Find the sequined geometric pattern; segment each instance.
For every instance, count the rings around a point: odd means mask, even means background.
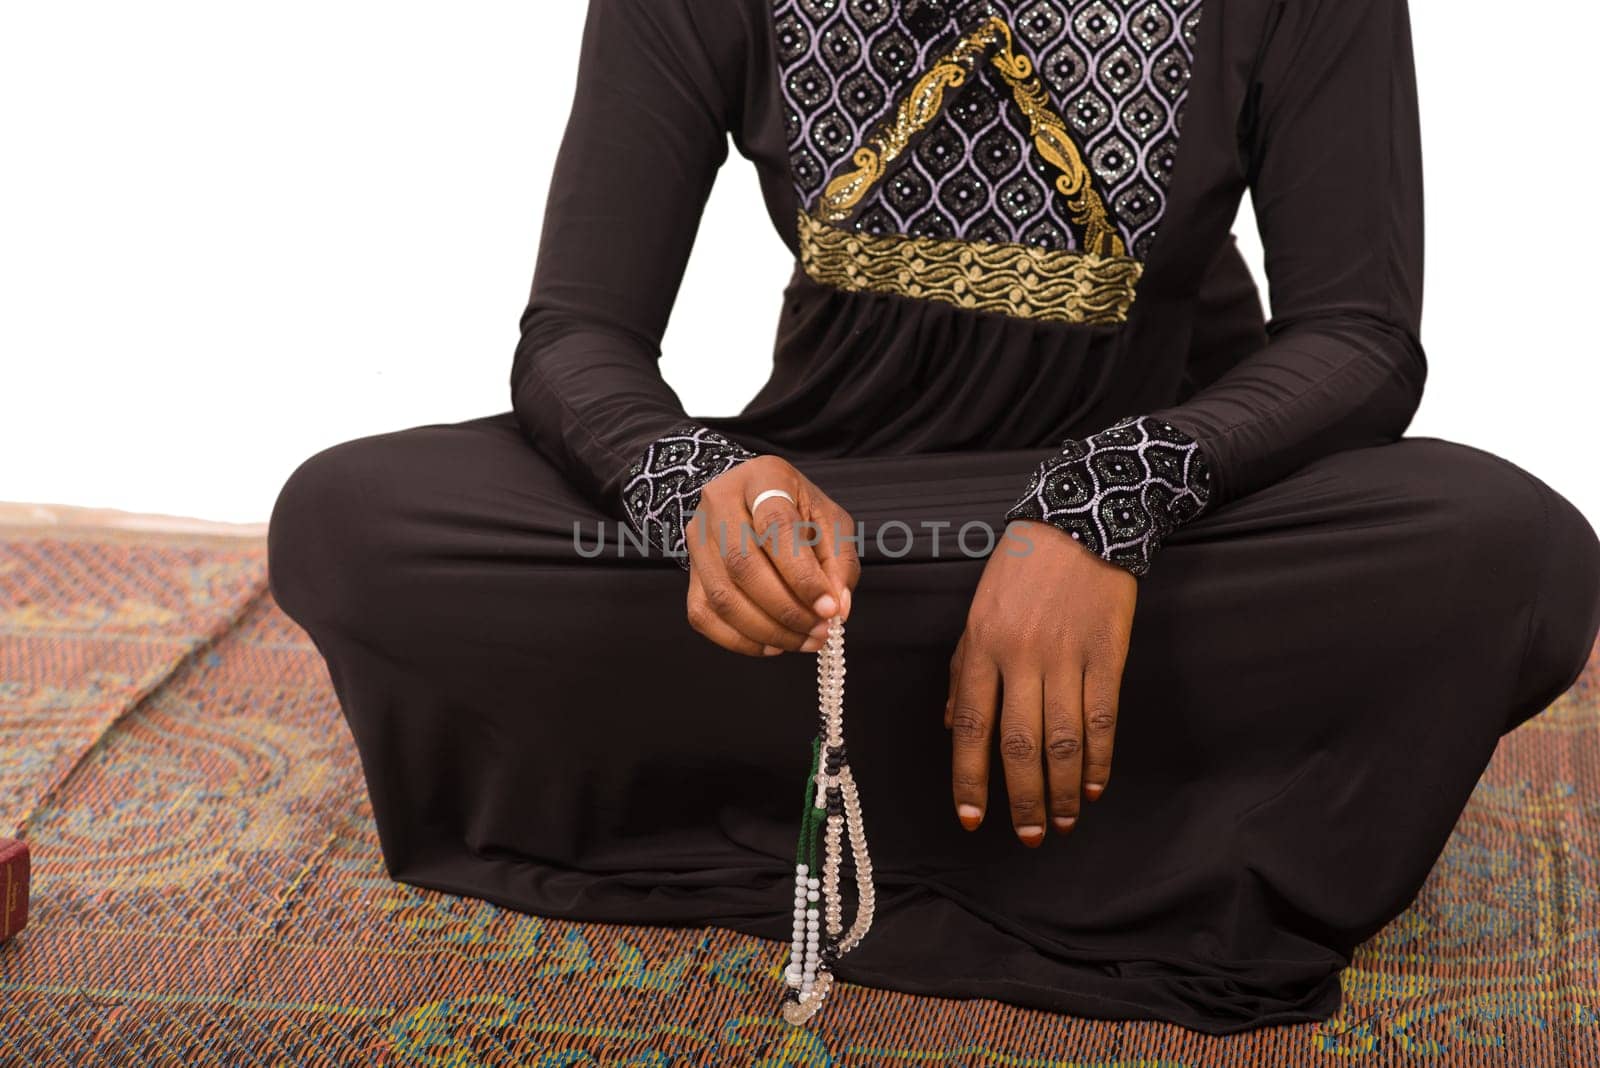
[[[0,731],[13,740],[0,753],[27,755],[14,741],[114,697],[91,746],[78,749],[66,774],[30,780],[26,834],[35,859],[31,923],[0,950],[0,1064],[26,1066],[480,1065],[485,1066],[973,1066],[1221,1068],[1600,1064],[1600,654],[1569,693],[1503,740],[1414,905],[1358,949],[1343,977],[1343,1006],[1333,1019],[1215,1038],[1169,1024],[1066,1017],[989,1001],[925,998],[847,984],[840,1000],[803,1030],[784,1023],[773,1006],[782,985],[780,944],[723,930],[560,922],[394,882],[386,873],[356,751],[318,652],[265,594],[265,547],[256,541],[18,538],[0,534]],[[204,636],[184,657],[167,659],[172,626],[194,604],[216,621],[175,631]],[[134,659],[150,666],[143,685],[114,695],[91,681],[126,674]],[[180,561],[130,576],[139,560]]]
[[[775,0],[774,17],[792,172],[802,206],[811,211],[830,180],[853,167],[853,157],[963,34],[987,18],[998,18],[1009,28],[1013,46],[1040,77],[1047,104],[1063,121],[1128,252],[1143,260],[1165,209],[1192,66],[1202,0],[1007,0],[926,2],[886,0]],[[1057,186],[1058,172],[1037,152],[1033,132],[1012,88],[993,63],[978,62],[969,77],[948,87],[941,107],[865,199],[849,226],[863,233],[1028,244],[1051,250],[1082,250],[1083,230]]]
[[[1026,519],[1050,523],[1104,558],[1136,575],[1145,575],[1162,540],[1178,526],[1200,515],[1210,497],[1209,473],[1203,453],[1193,439],[1166,422],[1144,416],[1128,417],[1085,439],[1069,441],[1060,452],[1039,464],[1024,495],[1007,514],[1007,520]]]
[[[623,504],[632,525],[651,549],[674,558],[687,570],[688,564],[685,524],[698,507],[701,491],[710,480],[756,455],[711,429],[688,423],[651,443],[628,470],[623,487]]]

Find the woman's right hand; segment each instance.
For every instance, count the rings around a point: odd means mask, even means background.
[[[685,530],[690,563],[687,611],[691,626],[719,646],[750,656],[776,655],[784,651],[813,652],[821,648],[831,617],[848,618],[852,591],[860,575],[855,523],[846,512],[784,459],[765,454],[737,465],[704,485],[697,513]],[[773,489],[786,491],[794,503],[770,495],[753,515],[750,506],[759,494]]]

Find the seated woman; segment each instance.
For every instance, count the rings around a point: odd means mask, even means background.
[[[1403,435],[1422,394],[1422,175],[1406,0],[947,0],[593,0],[505,415],[360,439],[311,457],[284,487],[270,527],[273,592],[321,649],[359,748],[389,869],[399,879],[552,917],[726,927],[788,941],[796,818],[816,702],[814,652],[833,617],[850,618],[850,761],[867,816],[878,889],[876,927],[836,968],[842,979],[929,995],[984,997],[1090,1016],[1164,1019],[1214,1033],[1332,1014],[1351,951],[1413,900],[1502,734],[1547,706],[1581,671],[1600,620],[1600,547],[1584,518],[1539,479],[1475,447]],[[770,381],[738,416],[691,419],[658,372],[658,344],[729,134],[757,171],[774,226],[798,260],[782,303]],[[1228,233],[1247,188],[1267,253],[1270,324]],[[728,543],[708,532],[807,521],[826,531],[814,546]],[[650,545],[618,552],[615,517]]]

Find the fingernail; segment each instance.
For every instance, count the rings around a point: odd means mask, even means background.
[[[823,621],[812,628],[809,633],[813,637],[820,639],[825,639],[829,631],[829,622]]]
[[[968,804],[958,805],[958,817],[965,830],[974,830],[982,823],[983,811],[979,807]]]
[[[1076,817],[1054,817],[1052,822],[1057,831],[1063,833],[1070,831],[1076,822]]]
[[[1045,830],[1042,826],[1034,825],[1026,825],[1016,828],[1016,834],[1026,846],[1036,847],[1042,843],[1045,835]]]
[[[781,654],[784,651],[780,648],[768,645],[763,647],[763,655],[768,656],[772,656]]]
[[[1105,788],[1104,784],[1096,783],[1086,784],[1084,788],[1087,795],[1091,800],[1097,800],[1102,794]]]
[[[801,647],[801,651],[806,652],[816,652],[822,647],[823,641],[818,638],[812,637],[807,639]]]
[[[814,604],[814,609],[817,614],[826,618],[834,615],[838,609],[838,605],[834,598],[830,595],[825,594],[818,598]]]
[[[851,591],[847,588],[842,591],[841,598],[842,607],[841,614],[841,618],[845,620],[849,617],[852,599]]]

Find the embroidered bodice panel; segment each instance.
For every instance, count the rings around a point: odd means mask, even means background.
[[[1112,323],[1124,319],[1163,213],[1177,155],[1202,3],[1195,0],[774,0],[774,25],[791,168],[800,205],[801,262],[813,279],[842,288],[892,292],[1024,317]]]

